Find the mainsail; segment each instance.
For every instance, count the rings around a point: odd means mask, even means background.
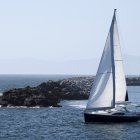
[[[94,84],[91,90],[87,106],[87,109],[97,109],[95,110],[102,109],[107,109],[115,107],[115,102],[125,101],[126,93],[126,84],[125,77],[123,69],[121,52],[120,48],[120,44],[118,31],[116,19],[115,10],[111,25],[106,42],[102,56],[98,69],[94,82]]]
[[[121,52],[120,42],[119,37],[117,25],[116,16],[114,16],[114,31],[113,35],[114,45],[114,53],[115,69],[115,93],[116,99],[115,97],[115,102],[121,102],[125,101],[126,97],[127,92],[126,94],[127,89],[126,86],[126,81],[124,72],[123,68],[123,64]]]

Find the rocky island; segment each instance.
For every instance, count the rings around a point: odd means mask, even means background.
[[[75,77],[61,80],[57,81],[50,81],[42,83],[39,85],[35,87],[32,87],[28,86],[24,88],[17,88],[6,91],[3,94],[0,98],[0,104],[2,107],[13,106],[23,106],[32,107],[36,106],[45,107],[51,106],[55,107],[59,107],[58,103],[62,100],[79,100],[88,99],[89,93],[94,80],[94,77],[90,76],[85,76],[87,77]],[[138,77],[132,77],[130,78],[126,78],[127,84],[129,86],[133,85],[134,86],[140,86],[140,78]]]

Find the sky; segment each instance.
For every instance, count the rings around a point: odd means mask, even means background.
[[[127,58],[124,62],[125,64],[126,74],[139,74],[140,66],[134,63],[139,62],[140,56],[140,43],[139,39],[140,29],[139,27],[140,23],[140,7],[139,9],[140,1],[138,0],[104,0],[47,0],[6,0],[0,2],[0,74],[95,74],[97,69],[98,65],[110,26],[114,8],[117,9],[117,17],[123,57]],[[130,58],[134,59],[135,62],[129,62]]]

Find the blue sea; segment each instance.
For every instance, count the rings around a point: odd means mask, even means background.
[[[84,101],[63,101],[60,103],[64,106],[60,108],[4,108],[0,108],[0,140],[95,140],[131,140],[135,139],[139,140],[140,138],[139,133],[140,135],[140,122],[135,123],[105,124],[84,124],[83,112],[85,108],[87,101],[83,100]],[[28,85],[32,86],[36,86],[42,82],[45,82],[49,80],[56,80],[68,78],[75,76],[69,75],[0,75],[0,93],[11,88],[24,87]],[[140,104],[140,87],[134,86],[128,87],[130,101]]]

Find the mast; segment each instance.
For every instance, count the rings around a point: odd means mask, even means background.
[[[110,35],[111,41],[111,52],[112,56],[111,54],[112,58],[112,66],[113,80],[113,102],[115,108],[115,99],[116,95],[115,97],[116,92],[115,94],[116,89],[115,78],[115,62],[114,53],[115,55],[114,47],[115,43],[114,45],[114,23],[116,19],[116,10],[118,9],[114,9],[114,13],[112,21],[112,23],[111,27],[112,25],[111,30],[112,30],[110,34],[111,36]]]

